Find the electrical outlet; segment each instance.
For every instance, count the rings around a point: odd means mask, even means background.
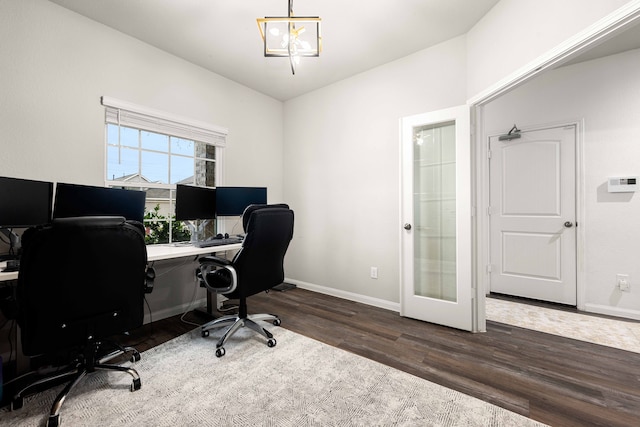
[[[625,292],[630,292],[630,284],[629,275],[625,274],[617,274],[616,277],[616,284],[619,290]]]
[[[373,279],[377,279],[378,277],[378,268],[376,267],[371,267],[370,270],[370,277]]]

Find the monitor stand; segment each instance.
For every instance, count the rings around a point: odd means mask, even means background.
[[[209,222],[209,220],[203,220],[199,221],[183,221],[189,229],[191,236],[190,242],[193,243],[200,242],[204,240],[204,236],[205,228]]]
[[[21,248],[21,239],[19,235],[15,233],[9,228],[4,228],[0,227],[0,234],[3,234],[9,240],[10,248],[14,253],[18,253]],[[4,258],[7,259],[15,259],[16,257],[12,255],[11,258]]]

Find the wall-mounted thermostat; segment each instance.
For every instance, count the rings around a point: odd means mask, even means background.
[[[638,176],[631,177],[608,177],[608,192],[634,192],[637,190]]]

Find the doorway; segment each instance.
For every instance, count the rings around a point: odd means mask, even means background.
[[[640,4],[634,3],[616,10],[581,34],[536,59],[535,61],[505,77],[498,83],[473,97],[466,102],[471,108],[474,133],[475,186],[473,194],[477,214],[474,221],[475,233],[474,257],[475,265],[474,277],[477,281],[474,319],[478,325],[478,330],[483,330],[487,317],[485,302],[486,295],[490,290],[488,269],[491,268],[490,259],[489,218],[486,211],[489,205],[489,177],[487,157],[488,145],[487,130],[497,129],[493,125],[489,126],[485,119],[485,108],[488,104],[546,72],[575,60],[590,49],[599,46],[604,47],[637,24],[640,20]],[[584,207],[583,173],[579,172],[578,206],[580,210],[578,219],[577,240],[579,266],[583,267],[584,251],[584,228],[580,224]],[[585,280],[583,268],[579,268],[578,280],[577,309],[597,313],[608,314],[612,311],[592,304],[588,309],[585,305],[585,293],[584,288]],[[578,147],[581,148],[583,141],[581,135],[584,123],[580,122],[580,137]],[[577,156],[580,164],[582,148]],[[508,124],[509,126],[514,122],[510,121],[499,125]]]
[[[488,267],[490,292],[575,306],[577,302],[576,239],[576,125],[569,125],[525,131],[489,138],[489,223],[490,257]]]

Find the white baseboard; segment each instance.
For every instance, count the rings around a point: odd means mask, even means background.
[[[335,289],[297,280],[286,278],[284,282],[293,284],[301,288],[327,295],[338,297],[344,299],[369,305],[400,313],[400,304],[398,303],[349,292]]]
[[[286,278],[284,282],[293,284],[301,288],[327,295],[333,296],[351,301],[357,302],[384,309],[400,313],[400,304],[398,303],[349,292],[335,289],[293,279]],[[206,298],[202,298],[190,303],[185,303],[177,306],[169,307],[153,312],[152,320],[156,321],[184,313],[197,307],[201,307],[206,306]],[[145,314],[144,323],[150,323],[151,317],[148,312]]]
[[[298,280],[286,278],[284,282],[293,284],[301,288],[320,293],[389,310],[400,313],[400,304],[398,303],[389,301],[318,285]],[[628,319],[640,320],[640,311],[613,307],[604,305],[586,303],[584,309],[585,312],[606,315]],[[155,321],[181,314],[198,307],[206,306],[206,298],[202,298],[191,303],[187,303],[177,306],[166,308],[153,313],[153,320]],[[151,322],[149,313],[145,313],[144,324]]]
[[[153,321],[157,321],[166,318],[181,314],[198,307],[206,306],[207,301],[206,298],[202,298],[196,300],[193,302],[186,303],[176,306],[166,308],[153,312],[152,316],[147,312],[145,313],[144,320],[144,324],[148,324],[151,320],[151,316]]]
[[[584,311],[587,312],[612,316],[636,320],[640,320],[640,311],[609,306],[596,304],[591,304],[587,303],[585,306]]]

